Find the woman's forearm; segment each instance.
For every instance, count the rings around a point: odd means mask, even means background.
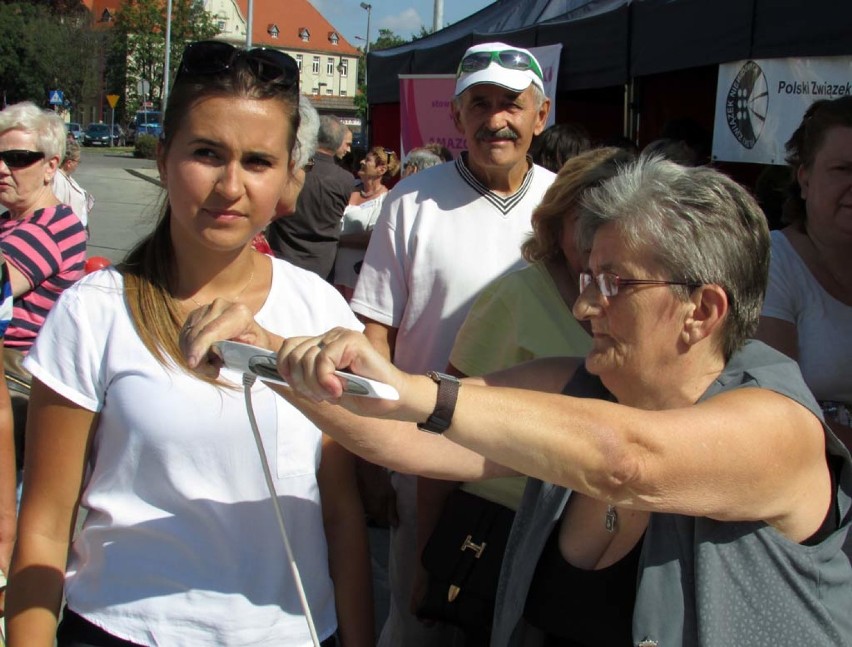
[[[485,462],[482,457],[439,436],[419,431],[413,424],[388,420],[378,420],[360,416],[328,403],[317,403],[296,394],[291,389],[270,384],[272,388],[295,406],[320,429],[332,437],[348,450],[370,462],[399,472],[419,474],[433,478],[471,481],[507,475],[505,470]]]
[[[15,543],[17,526],[16,477],[17,471],[16,467],[14,433],[11,406],[2,369],[0,369],[0,425],[0,567],[5,575],[8,575],[11,556]]]
[[[58,542],[49,538],[22,533],[28,536],[17,543],[9,577],[10,582],[6,602],[6,616],[7,646],[12,647],[53,647],[62,599],[68,546],[68,542]]]

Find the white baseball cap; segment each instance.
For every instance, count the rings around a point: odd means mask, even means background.
[[[479,84],[493,84],[517,92],[523,92],[532,82],[544,93],[542,70],[537,60],[528,50],[498,42],[478,44],[467,49],[458,67],[455,94],[456,98],[470,87]]]

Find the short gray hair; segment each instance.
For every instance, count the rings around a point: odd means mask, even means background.
[[[729,299],[729,312],[723,325],[721,347],[727,360],[756,330],[768,278],[769,256],[769,233],[766,219],[757,203],[745,189],[723,174],[706,167],[687,168],[655,156],[643,156],[597,188],[590,189],[584,196],[577,224],[578,244],[582,250],[590,250],[595,233],[601,226],[613,223],[631,249],[650,252],[671,280],[680,280],[692,284],[716,284],[724,289]],[[683,299],[688,299],[689,289],[683,286],[670,286]]]
[[[320,125],[320,118],[310,99],[304,94],[299,95],[299,111],[300,121],[296,136],[296,145],[293,152],[294,169],[300,169],[307,165],[313,156],[317,146],[317,137]]]
[[[403,167],[413,166],[418,172],[444,162],[441,158],[430,150],[423,148],[415,148],[409,153]]]
[[[81,156],[80,147],[76,140],[72,139],[66,139],[66,150],[61,162],[63,164],[70,160],[79,160]]]
[[[11,105],[0,111],[0,134],[10,130],[21,130],[35,135],[39,151],[44,153],[47,158],[57,157],[60,162],[64,159],[66,144],[66,132],[64,122],[55,112],[41,109],[31,102],[27,101]]]
[[[343,143],[346,133],[348,129],[337,117],[329,115],[324,115],[320,117],[318,137],[318,147],[333,151],[337,151]]]
[[[533,99],[537,110],[541,109],[547,97],[541,89],[534,83],[530,83],[530,87],[533,91]],[[476,86],[471,86],[459,95],[453,97],[451,101],[457,110],[461,105],[462,98],[467,91]]]

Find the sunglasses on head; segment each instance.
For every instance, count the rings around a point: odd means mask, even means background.
[[[200,76],[217,74],[230,70],[238,61],[243,60],[248,68],[256,78],[264,82],[279,86],[285,90],[298,90],[299,76],[298,66],[293,58],[278,50],[263,47],[246,50],[220,41],[201,41],[186,45],[175,81],[184,76]]]
[[[493,61],[506,69],[523,71],[530,70],[543,80],[543,74],[537,62],[529,53],[514,49],[486,51],[469,54],[462,59],[459,67],[458,74],[465,73],[470,73],[486,69]]]
[[[0,152],[0,159],[9,169],[18,169],[28,167],[45,158],[45,154],[39,151],[21,150],[8,150]]]

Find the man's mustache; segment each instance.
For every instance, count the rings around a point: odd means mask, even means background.
[[[480,141],[487,141],[496,139],[507,140],[511,140],[513,141],[518,139],[519,135],[509,127],[504,127],[496,131],[486,128],[480,128],[476,134],[476,139]]]

